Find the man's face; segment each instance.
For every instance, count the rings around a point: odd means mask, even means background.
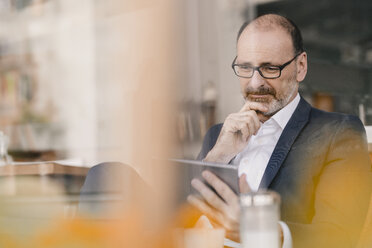
[[[280,28],[275,28],[268,30],[263,30],[249,27],[244,30],[239,39],[237,45],[237,58],[235,63],[240,64],[247,64],[252,66],[271,65],[277,66],[285,63],[294,57],[293,46],[290,35]],[[251,78],[239,78],[241,86],[242,93],[246,101],[260,102],[270,110],[262,114],[266,116],[271,116],[288,104],[296,95],[298,91],[298,83],[296,79],[296,59],[283,69],[279,78],[273,79],[264,79],[256,70]]]

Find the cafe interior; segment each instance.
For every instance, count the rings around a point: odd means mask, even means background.
[[[326,111],[347,113],[358,116],[365,126],[370,154],[372,154],[372,5],[370,0],[153,0],[1,0],[0,8],[0,247],[172,247],[176,248],[199,247],[241,247],[227,242],[222,233],[187,233],[194,243],[186,243],[186,230],[193,230],[199,215],[186,203],[187,191],[191,186],[187,167],[173,164],[170,159],[196,160],[202,146],[203,138],[210,127],[225,120],[229,114],[240,109],[244,103],[237,78],[230,66],[236,54],[236,35],[243,22],[267,13],[274,13],[290,17],[301,29],[308,58],[308,75],[300,85],[299,94],[313,106]],[[360,242],[359,247],[372,247],[372,200]],[[105,166],[112,168],[99,178],[94,178],[94,172]]]

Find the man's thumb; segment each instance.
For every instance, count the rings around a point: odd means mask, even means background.
[[[239,183],[240,193],[248,193],[252,191],[246,179],[246,174],[242,174],[239,179]]]

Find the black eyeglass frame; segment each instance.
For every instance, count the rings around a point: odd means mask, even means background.
[[[237,55],[234,59],[232,63],[232,68],[236,76],[243,78],[252,78],[254,74],[254,71],[258,71],[261,76],[266,79],[275,79],[280,77],[281,75],[281,71],[288,65],[296,59],[299,55],[303,53],[304,52],[299,52],[301,53],[296,54],[292,59],[285,63],[281,65],[273,65],[269,67],[277,67],[279,70],[279,75],[274,77],[268,77],[264,76],[260,69],[261,68],[268,65],[254,67],[256,66],[251,66],[252,70],[253,68],[252,74],[250,77],[246,77],[238,75],[234,67],[237,66],[242,66],[242,64],[235,64],[235,62],[237,58]]]

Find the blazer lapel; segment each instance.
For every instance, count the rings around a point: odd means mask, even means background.
[[[292,116],[288,122],[281,135],[271,156],[267,166],[260,184],[259,188],[268,188],[286,157],[293,143],[300,132],[308,121],[311,107],[302,97],[297,107]]]

